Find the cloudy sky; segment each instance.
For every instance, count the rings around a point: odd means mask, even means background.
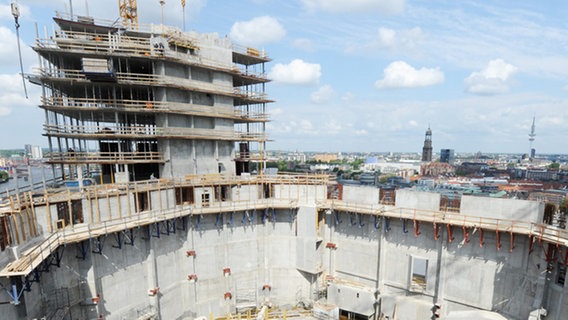
[[[276,102],[268,106],[273,120],[266,128],[274,141],[268,144],[269,149],[328,151],[421,151],[426,127],[432,128],[434,149],[451,148],[459,152],[498,152],[527,153],[529,149],[528,135],[533,117],[536,117],[536,153],[568,153],[568,24],[564,15],[568,8],[568,3],[560,0],[539,1],[367,0],[186,0],[186,29],[232,37],[237,43],[264,49],[273,60],[266,66],[271,82],[266,91]],[[25,143],[47,146],[47,139],[41,135],[45,115],[37,106],[41,92],[38,87],[28,84],[29,100],[24,97],[18,62],[14,20],[10,13],[10,1],[0,0],[0,148],[22,148]],[[25,72],[32,72],[37,65],[37,58],[31,48],[34,44],[36,24],[42,35],[54,28],[50,19],[55,12],[69,10],[69,0],[19,0],[21,15],[21,40]],[[117,0],[74,0],[73,7],[75,14],[88,15],[113,20],[118,18]],[[160,24],[161,19],[159,0],[138,0],[139,22]],[[166,0],[164,15],[167,24],[183,27],[181,1]]]

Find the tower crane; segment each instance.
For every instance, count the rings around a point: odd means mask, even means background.
[[[134,29],[138,29],[138,23],[137,4],[137,0],[118,0],[120,17],[121,17],[125,26],[130,27]]]

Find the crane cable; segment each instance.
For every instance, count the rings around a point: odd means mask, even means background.
[[[17,43],[19,56],[19,60],[21,72],[23,86],[26,99],[28,99],[27,89],[26,86],[24,73],[23,66],[22,56],[20,42],[19,29],[20,25],[18,21],[20,14],[18,5],[16,2],[12,2],[11,5],[11,10],[15,20],[15,24],[17,39]]]

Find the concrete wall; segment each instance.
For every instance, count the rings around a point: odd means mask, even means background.
[[[107,319],[138,318],[143,312],[157,312],[164,319],[188,319],[213,313],[216,317],[262,303],[266,298],[276,305],[295,305],[299,302],[313,302],[327,288],[328,303],[339,303],[344,310],[367,315],[376,310],[370,306],[377,288],[380,293],[376,311],[391,315],[397,310],[399,319],[428,319],[435,302],[441,303],[443,315],[453,311],[484,309],[497,311],[513,319],[526,319],[529,312],[542,305],[549,310],[549,319],[560,320],[565,315],[568,289],[556,283],[559,263],[546,264],[547,244],[525,236],[485,230],[481,242],[481,230],[468,229],[470,242],[466,243],[462,228],[453,226],[451,240],[447,226],[440,224],[437,234],[432,224],[343,212],[319,211],[314,203],[326,197],[325,187],[273,185],[272,193],[277,198],[287,199],[297,197],[299,203],[312,203],[300,206],[299,210],[255,210],[218,214],[189,214],[183,221],[177,220],[175,229],[163,223],[133,229],[133,245],[129,233],[113,234],[60,248],[62,257],[60,268],[53,265],[40,274],[40,282],[32,282],[32,291],[23,293],[23,304],[18,307],[0,303],[0,313],[10,319],[46,316],[65,305],[64,301],[74,301],[70,312],[73,318],[96,318],[101,314]],[[134,191],[117,198],[102,197],[91,202],[91,209],[83,199],[83,214],[86,221],[91,219],[98,202],[102,221],[128,215],[127,204],[135,211]],[[264,190],[256,184],[231,187],[231,198],[236,201],[251,201],[264,197]],[[151,207],[156,210],[176,207],[174,189],[150,192]],[[396,198],[402,205],[414,202],[423,209],[432,207],[437,197],[422,193],[410,192]],[[427,261],[425,288],[416,289],[411,280],[413,261]],[[350,197],[369,199],[376,193],[374,188],[352,188]],[[499,210],[524,210],[541,208],[530,203],[515,201]],[[201,194],[208,191],[212,203],[215,198],[214,187],[194,188],[196,207],[201,206]],[[157,296],[148,296],[148,290],[159,287]],[[36,207],[36,215],[45,215],[45,207]],[[189,274],[197,274],[196,283],[187,280]],[[52,204],[51,209],[52,221],[58,213]],[[339,280],[325,283],[326,275]],[[230,268],[231,274],[224,277],[223,268]],[[91,299],[100,295],[99,304],[93,304]],[[190,250],[197,252],[195,258],[185,253]],[[224,292],[231,292],[232,298],[224,299]],[[4,287],[10,287],[8,281],[0,280]],[[0,254],[0,258],[8,256],[6,251]],[[558,257],[568,254],[564,249]],[[413,194],[418,200],[409,200]]]
[[[428,211],[439,211],[440,207],[440,193],[423,192],[406,189],[400,189],[396,191],[396,200],[395,202],[397,207],[405,208],[409,208]]]
[[[305,205],[309,206],[314,204],[317,201],[325,200],[327,196],[326,186],[295,185],[273,185],[273,194],[274,198],[281,199],[288,199],[296,201],[300,205]]]
[[[343,185],[343,201],[350,203],[364,204],[373,205],[379,205],[379,189],[375,187],[364,186],[348,185]]]
[[[383,218],[375,223],[373,217],[365,216],[361,219],[355,214],[341,212],[337,218],[334,214],[326,215],[327,229],[323,243],[330,242],[336,245],[335,249],[325,250],[323,259],[325,272],[336,278],[351,284],[352,288],[364,287],[369,291],[375,290],[379,280],[381,313],[392,316],[396,308],[399,319],[425,319],[432,315],[432,308],[436,302],[441,303],[443,315],[453,311],[482,309],[498,311],[512,319],[527,319],[529,313],[543,303],[547,309],[556,311],[548,316],[553,319],[561,319],[566,289],[550,281],[540,283],[546,267],[545,257],[546,247],[534,245],[529,255],[529,240],[527,236],[515,235],[512,242],[510,234],[501,231],[498,238],[496,232],[485,231],[481,243],[479,230],[469,229],[469,243],[465,242],[463,231],[458,227],[452,227],[452,241],[448,241],[448,228],[443,224],[438,230],[438,237],[436,241],[433,224],[420,223],[416,233],[414,222],[390,218],[388,225]],[[413,289],[411,279],[413,258],[427,261],[426,287],[422,290]],[[328,302],[333,303],[341,301],[346,304],[345,310],[355,312],[354,302],[328,293]],[[545,292],[551,297],[548,302],[541,302],[543,298],[539,292]],[[550,278],[556,279],[557,268],[552,267]]]
[[[544,214],[544,203],[535,201],[512,199],[506,199],[470,196],[462,196],[460,212],[461,214],[479,217],[484,217],[498,219],[523,221],[537,223],[542,223],[542,219]]]
[[[258,306],[267,300],[279,305],[294,305],[300,300],[307,300],[313,293],[313,281],[297,270],[296,247],[297,219],[286,210],[276,210],[263,222],[262,214],[257,214],[251,221],[242,219],[244,212],[236,212],[231,220],[230,214],[204,215],[198,220],[197,216],[187,218],[184,231],[182,222],[177,222],[177,229],[167,235],[162,224],[159,234],[156,225],[134,229],[134,245],[119,242],[116,233],[100,238],[100,254],[97,239],[66,247],[63,253],[60,267],[51,266],[49,272],[41,273],[41,282],[32,284],[32,290],[22,295],[29,301],[47,301],[47,294],[57,291],[65,295],[77,288],[79,297],[70,310],[75,318],[95,318],[102,314],[107,319],[137,318],[145,311],[159,312],[162,319],[191,318],[212,314],[221,315],[235,311],[237,307]],[[48,316],[55,304],[48,305],[44,303],[22,304],[29,317]],[[0,305],[1,314],[14,314],[7,319],[17,319],[14,306]],[[198,282],[190,283],[186,277],[191,274],[197,274]],[[159,287],[159,292],[156,296],[148,296],[148,290]],[[186,256],[188,249],[196,252],[196,257]],[[223,268],[230,268],[230,275],[224,277]],[[224,299],[224,292],[231,292],[232,299]],[[97,295],[101,297],[97,305],[91,302]]]

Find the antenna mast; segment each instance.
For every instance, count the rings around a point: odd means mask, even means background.
[[[533,153],[533,143],[535,139],[536,135],[535,130],[535,116],[533,116],[532,124],[531,127],[531,131],[528,136],[529,136],[529,141],[530,147],[529,154],[529,158],[531,158],[534,156]]]

